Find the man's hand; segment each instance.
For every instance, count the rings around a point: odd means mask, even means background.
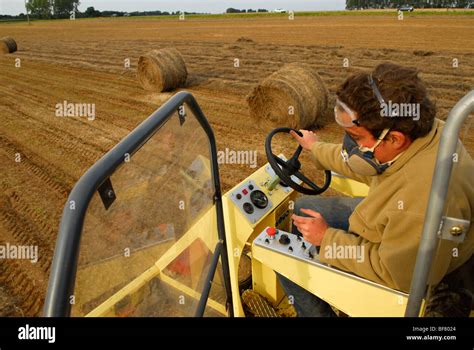
[[[292,214],[293,224],[297,227],[298,231],[302,234],[304,239],[310,243],[316,246],[321,246],[322,241],[325,233],[329,226],[325,220],[320,213],[314,211],[309,209],[301,209],[301,212],[310,216],[311,217],[304,217]]]
[[[303,135],[302,137],[298,135],[295,131],[291,130],[290,133],[297,141],[303,148],[303,149],[310,150],[315,142],[318,141],[317,137],[312,131],[304,130],[300,130],[300,131]]]

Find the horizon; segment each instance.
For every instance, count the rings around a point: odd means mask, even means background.
[[[231,1],[207,0],[201,1],[199,6],[194,0],[182,0],[178,1],[164,0],[159,1],[153,0],[139,0],[135,1],[125,0],[117,0],[113,2],[116,5],[110,6],[110,0],[85,0],[80,2],[79,8],[80,12],[84,12],[88,7],[93,7],[97,10],[102,11],[138,12],[151,11],[173,12],[180,11],[217,14],[225,12],[227,8],[246,9],[266,9],[270,11],[279,8],[296,11],[330,11],[345,10],[345,0],[316,0],[312,1],[302,0],[297,0],[290,2],[286,0],[248,1],[241,1],[237,0]],[[24,0],[0,0],[0,15],[18,15],[25,12]]]

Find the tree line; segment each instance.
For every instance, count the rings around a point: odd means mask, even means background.
[[[31,18],[41,19],[66,18],[70,18],[73,13],[75,18],[123,16],[157,16],[180,15],[181,11],[170,12],[164,11],[145,11],[141,12],[137,11],[128,13],[129,12],[115,11],[101,11],[97,10],[93,7],[89,7],[83,12],[79,11],[80,0],[26,0],[26,9],[25,9]],[[5,15],[0,15],[0,19],[26,19],[27,15],[28,14],[22,13],[17,16]],[[198,14],[194,12],[184,12],[184,14]]]
[[[408,5],[417,8],[474,8],[474,0],[346,0],[346,9],[350,10],[357,9],[374,9],[397,8]]]
[[[75,18],[90,17],[131,16],[157,16],[180,15],[180,11],[171,12],[163,11],[145,11],[141,12],[137,11],[128,13],[119,11],[99,11],[92,7],[88,7],[85,12],[80,12],[78,8],[80,4],[80,0],[26,0],[26,10],[32,18],[44,19],[59,18],[69,18],[74,11]],[[359,9],[383,9],[398,8],[402,6],[409,5],[418,8],[474,8],[474,0],[346,0],[346,9],[350,10]],[[269,12],[265,9],[244,9],[228,8],[225,13],[244,13]],[[26,14],[22,12],[19,16],[3,15],[0,14],[0,19],[26,19]],[[186,14],[198,14],[195,12],[183,12]]]
[[[77,11],[77,9],[80,4],[79,0],[28,0],[26,3],[26,9],[28,12],[33,17],[45,19],[54,18],[66,18],[70,16],[72,11]]]

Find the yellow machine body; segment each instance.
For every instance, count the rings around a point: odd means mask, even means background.
[[[270,226],[285,231],[290,231],[290,218],[297,193],[291,189],[284,190],[281,185],[269,192],[265,185],[272,180],[267,164],[222,196],[232,296],[233,314],[238,317],[245,316],[239,289],[239,267],[243,254],[251,256],[253,289],[275,306],[281,303],[285,296],[276,277],[275,270],[350,316],[403,316],[407,301],[408,295],[323,264],[317,265],[307,263],[252,244],[254,240],[266,227]],[[188,285],[179,282],[163,273],[164,269],[198,239],[203,242],[209,251],[213,251],[217,242],[216,211],[212,206],[178,241],[160,248],[167,250],[148,269],[91,311],[85,316],[126,316],[151,293],[151,286],[158,279],[178,290],[187,297],[198,301],[201,295]],[[273,203],[271,210],[256,222],[250,222],[237,207],[231,198],[231,193],[248,181],[254,181]],[[331,187],[346,195],[355,196],[365,196],[369,190],[367,186],[336,175],[333,179]],[[211,295],[206,305],[219,315],[225,316],[229,313],[223,300],[214,300]],[[216,275],[213,283],[222,284],[221,276]],[[199,260],[194,263],[197,272]]]

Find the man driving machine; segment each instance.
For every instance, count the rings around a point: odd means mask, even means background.
[[[409,291],[425,217],[440,138],[444,122],[436,118],[436,107],[428,96],[426,88],[416,69],[408,68],[389,63],[379,64],[371,73],[357,73],[348,78],[338,89],[335,110],[335,120],[344,131],[343,144],[319,142],[317,136],[311,131],[301,130],[302,136],[292,131],[292,135],[304,149],[311,152],[318,169],[333,171],[351,179],[367,184],[370,188],[368,196],[363,198],[305,196],[296,200],[293,221],[293,233],[300,234],[310,243],[320,247],[320,261],[383,285],[405,292]],[[472,299],[474,228],[472,224],[462,244],[441,239],[429,281],[431,285],[449,284],[450,291],[454,291],[461,306],[452,312],[456,315],[469,315]],[[453,158],[454,164],[446,205],[446,215],[472,221],[474,210],[474,162],[460,142]],[[293,297],[295,308],[299,316],[335,316],[334,312],[328,304],[279,274],[279,279],[287,295]],[[339,247],[356,247],[339,251],[359,252],[354,256],[342,256],[336,253]]]

